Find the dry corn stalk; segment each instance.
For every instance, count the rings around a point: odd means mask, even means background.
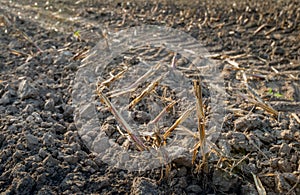
[[[164,76],[160,76],[160,77],[155,80],[155,81],[150,83],[147,87],[148,88],[146,88],[142,91],[140,95],[130,102],[129,107],[127,108],[131,109],[139,102],[143,99],[142,98],[151,93],[152,89],[153,91],[155,87],[158,86],[158,85],[160,81],[163,77]]]
[[[172,132],[178,125],[186,120],[195,108],[193,107],[192,107],[188,109],[174,122],[174,124],[172,126],[168,128],[166,132],[165,132],[163,136],[163,140],[165,140],[169,137]]]
[[[251,172],[253,176],[254,181],[259,195],[266,195],[266,191],[261,182],[258,176],[257,176],[253,173]]]
[[[108,106],[112,114],[113,114],[117,121],[126,131],[137,147],[138,149],[142,151],[147,149],[147,148],[139,137],[138,134],[133,131],[129,125],[123,118],[119,112],[118,112],[114,106],[102,92],[101,88],[98,88],[97,91],[97,93],[101,100],[102,101]],[[100,85],[101,87],[101,84]]]
[[[295,118],[295,119],[300,125],[300,119],[297,115],[296,113],[292,113],[291,116]]]
[[[147,126],[154,124],[155,124],[161,119],[163,115],[173,107],[177,102],[178,101],[173,101],[165,107],[154,119],[147,124]]]
[[[254,99],[250,99],[249,97],[244,94],[240,93],[238,93],[241,97],[247,100],[257,106],[262,108],[266,111],[272,114],[276,117],[278,117],[278,115],[279,113],[269,105],[266,104],[262,102],[260,102]]]
[[[247,77],[245,73],[243,71],[243,75],[244,83],[248,90],[254,97],[256,99],[251,99],[249,98],[245,95],[240,93],[240,96],[257,106],[261,107],[261,108],[270,113],[276,117],[278,117],[278,111],[277,111],[269,105],[263,101],[255,91],[255,90],[250,87],[247,82]]]
[[[205,117],[203,105],[202,96],[202,90],[200,80],[194,80],[193,82],[194,90],[196,98],[196,107],[198,123],[198,129],[200,141],[195,145],[193,152],[193,156],[192,161],[193,165],[196,159],[196,156],[198,152],[198,148],[200,148],[202,154],[203,162],[201,163],[204,163],[205,159],[204,149],[205,143]]]
[[[128,93],[135,91],[139,84],[140,84],[146,80],[148,78],[154,74],[161,66],[161,64],[159,63],[149,69],[145,74],[140,77],[133,83],[129,86],[124,89],[120,90],[113,90],[115,91],[108,92],[108,97],[114,97]],[[147,62],[142,62],[145,63]]]
[[[172,59],[171,66],[174,70],[176,67],[176,60],[177,54],[178,53],[174,52],[174,55]]]
[[[118,73],[119,74],[113,75],[111,72],[110,75],[111,77],[108,79],[102,82],[101,81],[101,86],[104,86],[109,87],[111,83],[120,78],[128,69],[127,66],[125,69]]]

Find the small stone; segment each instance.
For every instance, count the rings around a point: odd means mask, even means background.
[[[41,147],[38,153],[38,155],[42,158],[44,158],[50,154],[47,152],[42,148]]]
[[[8,115],[15,115],[20,112],[19,111],[19,110],[17,106],[15,105],[6,105],[6,107],[5,114]]]
[[[43,121],[39,113],[35,112],[33,112],[32,115],[35,119],[35,122],[40,123]]]
[[[94,105],[90,104],[87,105],[81,107],[83,108],[80,109],[80,113],[79,113],[83,120],[84,119],[91,119],[89,118],[95,114],[95,109]]]
[[[47,167],[54,167],[58,165],[59,163],[59,161],[51,156],[50,154],[49,156],[44,159],[43,161],[43,165]]]
[[[20,142],[16,144],[16,149],[23,150],[24,150],[29,147],[26,147],[24,143],[20,143]]]
[[[26,137],[27,142],[27,146],[29,149],[33,149],[37,146],[39,141],[38,138],[31,134],[27,134]]]
[[[6,109],[6,106],[0,106],[0,113],[5,113]]]
[[[27,117],[26,120],[26,121],[30,123],[31,122],[34,120],[34,117],[31,115]]]
[[[29,98],[33,98],[37,96],[38,94],[37,90],[35,88],[32,84],[28,83],[30,82],[26,80],[22,80],[19,85],[18,94],[20,99],[23,100]]]
[[[53,127],[57,133],[64,134],[66,131],[66,127],[58,123],[55,123],[53,126]]]
[[[75,155],[78,156],[79,159],[86,159],[88,155],[87,153],[81,150],[78,151],[77,152],[76,150]],[[94,166],[98,168],[96,164],[96,163],[89,159],[85,160],[89,162],[91,161],[92,163],[88,165],[93,166]]]
[[[26,159],[27,160],[35,162],[38,162],[42,161],[41,157],[37,154],[36,154],[32,156],[31,156]],[[33,163],[37,166],[39,166],[35,163]]]
[[[55,104],[53,99],[51,98],[47,100],[46,101],[44,105],[44,109],[46,110],[53,111],[55,110]]]
[[[78,157],[73,155],[66,155],[65,157],[64,155],[64,160],[69,163],[74,164],[78,162]]]
[[[23,111],[24,112],[28,113],[32,113],[34,110],[34,108],[32,104],[28,104],[28,106],[27,104]]]
[[[54,145],[54,137],[51,133],[47,132],[48,133],[45,133],[42,139],[43,141],[43,145],[47,146],[51,146]]]
[[[11,101],[11,96],[9,92],[10,91],[8,91],[4,93],[0,100],[0,105],[6,105],[10,103]]]
[[[96,162],[87,158],[83,158],[79,157],[82,155],[77,155],[79,158],[80,159],[84,160],[84,164],[88,166],[89,167],[94,168],[92,169],[98,170],[99,168],[99,167]],[[77,154],[76,152],[75,156]]]
[[[46,128],[52,127],[53,123],[51,122],[41,122],[41,127]]]
[[[116,121],[114,117],[113,116],[109,116],[106,118],[106,122],[109,124],[115,124]]]
[[[169,184],[170,187],[174,187],[175,185],[176,183],[177,185],[178,180],[179,179],[175,177],[169,177],[172,178],[172,179]]]
[[[291,149],[288,144],[284,143],[280,146],[279,152],[280,156],[285,157],[283,156],[288,156],[290,153]]]
[[[74,152],[75,154],[75,152],[80,150],[81,148],[81,147],[78,143],[74,142],[75,143],[71,143],[69,146],[71,147],[69,147],[71,150],[73,155]]]

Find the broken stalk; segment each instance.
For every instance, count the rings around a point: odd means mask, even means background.
[[[160,81],[163,77],[164,76],[161,76],[153,82],[148,85],[147,88],[144,89],[140,95],[130,102],[129,107],[127,108],[131,109],[139,102],[140,102],[142,98],[149,94],[150,94],[151,91],[157,86],[158,86],[158,85]]]
[[[147,125],[151,125],[157,123],[167,111],[171,109],[177,102],[178,101],[174,101],[172,102],[165,107],[154,119],[147,124]]]
[[[121,91],[119,90],[112,91],[108,93],[109,98],[110,97],[114,97],[128,93],[135,91],[135,90],[138,86],[140,83],[144,82],[147,78],[151,76],[160,68],[161,64],[159,63],[153,67],[148,70],[145,74],[140,77],[133,83],[132,84]],[[147,62],[142,62],[145,63]]]
[[[193,82],[194,90],[196,98],[196,106],[198,122],[198,129],[200,138],[199,142],[195,145],[193,153],[192,163],[194,163],[196,159],[196,156],[198,152],[198,148],[200,147],[203,159],[203,163],[204,163],[205,157],[204,151],[205,141],[205,118],[203,106],[202,95],[202,90],[200,80],[194,80]]]
[[[134,142],[136,145],[138,149],[142,151],[147,149],[147,148],[139,137],[137,136],[138,134],[133,131],[129,125],[123,118],[119,112],[118,112],[114,106],[102,92],[101,89],[97,89],[97,91],[98,95],[103,102],[108,106],[111,112],[114,116],[116,119],[126,131],[130,137]]]
[[[125,69],[118,73],[119,74],[113,75],[111,72],[110,75],[111,77],[108,79],[102,82],[101,81],[101,86],[104,86],[109,87],[112,82],[113,82],[122,76],[128,69],[129,68],[125,68]]]
[[[190,108],[183,113],[175,122],[170,128],[169,126],[169,129],[164,133],[163,138],[164,141],[168,138],[173,130],[181,123],[186,120],[195,108],[193,107]]]

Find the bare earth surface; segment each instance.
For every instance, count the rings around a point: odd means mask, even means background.
[[[186,3],[182,1],[175,3],[168,1],[162,3],[133,1],[126,3],[104,3],[100,1],[15,1],[1,0],[0,5],[0,189],[1,194],[171,194],[300,194],[300,2],[296,0],[253,2],[215,1]],[[207,165],[202,169],[181,160],[176,160],[167,165],[172,168],[168,172],[165,167],[148,171],[134,172],[116,169],[98,160],[83,142],[74,123],[74,107],[72,103],[72,89],[76,73],[87,52],[105,35],[105,31],[113,32],[142,24],[148,24],[171,27],[183,31],[200,41],[210,53],[212,58],[220,63],[224,79],[227,99],[225,103],[226,113],[223,122],[223,127],[214,147],[207,155]]]

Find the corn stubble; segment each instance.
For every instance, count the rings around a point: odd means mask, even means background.
[[[184,131],[186,134],[191,135],[191,139],[196,139],[198,140],[193,149],[192,164],[195,164],[199,150],[200,150],[202,157],[202,161],[197,169],[202,168],[206,161],[206,156],[204,149],[206,143],[205,138],[205,115],[202,97],[201,79],[193,80],[193,87],[196,103],[189,107],[176,119],[174,123],[163,132],[161,132],[158,123],[166,114],[171,112],[171,111],[180,100],[174,100],[168,97],[160,97],[165,102],[169,102],[157,115],[157,116],[146,125],[147,130],[152,131],[152,133],[148,135],[142,135],[132,129],[109,99],[120,95],[136,91],[137,87],[151,76],[155,74],[161,65],[162,64],[158,63],[128,87],[124,87],[123,90],[116,90],[110,91],[105,94],[103,91],[108,88],[115,81],[121,78],[128,69],[126,68],[115,75],[110,74],[111,77],[103,81],[98,83],[96,92],[101,102],[108,107],[111,113],[115,118],[115,119],[122,129],[118,128],[119,132],[123,135],[126,135],[127,139],[140,151],[150,150],[151,148],[158,149],[162,146],[168,146],[168,140],[173,140],[172,135],[175,129]],[[163,74],[152,81],[131,101],[127,107],[128,111],[132,109],[144,98],[152,94],[156,93],[155,89],[159,86],[161,81],[165,78],[166,74]],[[181,125],[196,109],[198,132],[194,132]],[[168,158],[167,152],[162,149],[160,151],[162,159],[162,163],[164,163],[166,175],[168,175],[170,168],[169,164],[165,163]],[[171,71],[177,68],[173,64]]]

